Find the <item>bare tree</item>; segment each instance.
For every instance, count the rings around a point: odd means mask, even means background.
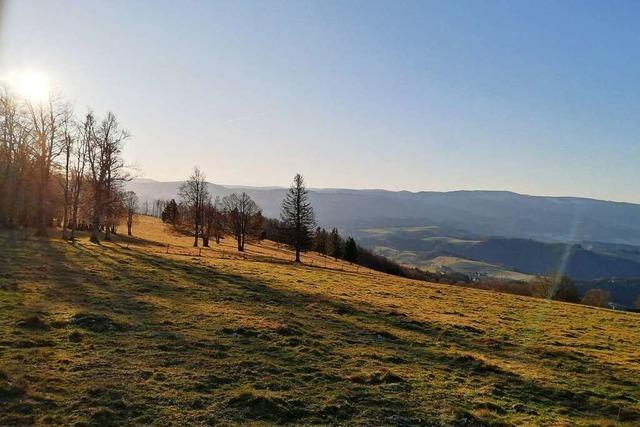
[[[88,223],[92,222],[92,241],[99,241],[98,230],[105,228],[105,238],[114,229],[118,216],[122,216],[123,208],[118,196],[123,183],[129,176],[124,167],[121,155],[122,145],[128,134],[119,129],[115,116],[111,113],[97,126],[91,113],[83,123],[77,124],[73,118],[71,110],[57,95],[50,95],[46,102],[20,101],[6,88],[0,91],[0,227],[35,226],[39,235],[46,235],[48,227],[55,217],[63,228],[63,237],[74,239],[78,224],[82,200],[91,201],[91,213],[82,212],[85,229]],[[91,182],[90,192],[83,191],[83,184],[87,181]],[[91,221],[86,220],[91,215]]]
[[[16,226],[21,212],[27,210],[24,201],[24,185],[29,168],[29,164],[32,159],[31,134],[29,122],[19,107],[18,101],[8,88],[4,87],[0,96],[0,224],[12,228]]]
[[[216,244],[220,245],[220,240],[224,231],[225,223],[225,217],[220,199],[217,195],[213,203],[212,216],[213,216],[212,229],[211,231],[215,239]]]
[[[226,217],[229,230],[234,236],[237,242],[237,247],[238,251],[243,252],[247,237],[256,234],[262,224],[262,217],[261,212],[257,204],[244,192],[239,195],[235,193],[223,198],[222,203]]]
[[[76,143],[75,138],[76,136],[72,134],[72,130],[73,126],[71,112],[69,109],[68,114],[64,117],[63,124],[63,129],[62,150],[64,154],[64,178],[62,182],[63,192],[63,213],[61,222],[62,230],[62,238],[66,240],[68,236],[67,232],[69,223],[69,208],[70,186],[70,165],[72,152]]]
[[[308,191],[305,186],[303,178],[301,174],[296,174],[291,186],[282,202],[281,218],[284,224],[289,243],[295,249],[295,261],[300,263],[300,252],[309,249],[313,242],[313,229],[316,223],[313,209],[308,199]]]
[[[203,205],[201,233],[202,238],[204,247],[209,247],[209,241],[211,233],[214,216],[213,209],[213,205],[210,194],[205,201]]]
[[[36,201],[37,217],[37,235],[46,236],[49,216],[48,209],[49,182],[53,163],[63,150],[63,144],[61,144],[61,123],[67,115],[67,106],[63,104],[57,95],[50,94],[46,103],[40,102],[36,104],[26,100],[26,105],[31,122],[31,127],[33,138],[33,149],[37,175],[37,197]]]
[[[191,217],[194,233],[194,247],[198,247],[198,242],[201,231],[202,218],[204,202],[208,197],[208,193],[206,181],[206,177],[202,171],[197,167],[195,167],[193,172],[187,181],[180,186],[179,193],[182,199],[188,207],[191,212]]]
[[[219,197],[217,195],[213,203],[209,196],[204,206],[202,232],[203,246],[208,247],[210,238],[213,236],[217,244],[219,244],[223,229],[224,223],[224,217]]]
[[[110,112],[94,131],[87,152],[87,157],[93,190],[93,208],[90,240],[95,243],[100,243],[99,233],[101,225],[105,227],[105,239],[109,240],[113,224],[111,223],[112,213],[109,209],[120,199],[113,196],[122,183],[130,178],[125,169],[121,154],[124,142],[129,136],[128,132],[120,128],[119,124],[114,114]]]
[[[85,171],[87,160],[87,152],[93,141],[95,120],[92,113],[88,113],[85,118],[84,122],[79,125],[77,141],[72,152],[73,158],[73,164],[71,168],[71,227],[70,240],[74,242],[78,223],[78,215],[80,204],[80,197],[85,179]]]
[[[134,216],[138,208],[138,197],[136,193],[132,191],[127,191],[122,194],[122,199],[127,215],[127,232],[130,237],[132,234],[132,228]]]

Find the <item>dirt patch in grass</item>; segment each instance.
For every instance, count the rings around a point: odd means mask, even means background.
[[[388,370],[378,371],[368,373],[355,375],[350,377],[350,380],[355,383],[362,384],[378,385],[381,384],[397,384],[406,382],[402,377]]]
[[[11,380],[8,375],[4,372],[0,370],[0,403],[5,402],[23,397],[26,393],[27,388],[25,383],[21,381]]]
[[[110,332],[114,331],[119,332],[123,331],[127,329],[127,325],[126,325],[113,321],[109,316],[92,313],[77,313],[70,318],[69,322],[70,324],[93,332],[100,333]]]
[[[302,402],[294,401],[296,402],[289,401],[277,396],[257,391],[246,391],[228,400],[226,405],[228,409],[235,411],[244,417],[253,420],[259,420],[278,423],[289,423],[299,420],[307,415],[307,411],[300,406]]]
[[[36,331],[45,331],[50,329],[50,326],[38,316],[31,316],[24,319],[18,321],[16,324],[17,327]]]

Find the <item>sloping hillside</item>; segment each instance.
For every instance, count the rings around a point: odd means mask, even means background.
[[[640,421],[640,315],[399,279],[331,261],[313,254],[314,265],[292,266],[289,252],[266,242],[249,248],[246,260],[218,247],[201,253],[187,245],[190,239],[172,235],[156,220],[143,218],[134,229],[139,238],[95,245],[82,238],[75,246],[56,240],[22,239],[20,234],[0,233],[0,425],[42,424],[61,425],[170,425],[243,424],[249,422],[360,425],[613,425],[637,425]]]

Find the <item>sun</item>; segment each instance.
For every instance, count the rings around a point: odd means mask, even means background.
[[[20,96],[25,98],[26,100],[34,102],[40,102],[46,100],[50,93],[51,87],[49,78],[44,72],[29,70],[26,71],[11,73],[8,78],[9,84],[16,92]]]

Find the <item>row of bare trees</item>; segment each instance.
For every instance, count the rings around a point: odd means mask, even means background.
[[[16,96],[6,86],[0,94],[0,228],[35,227],[38,235],[45,236],[49,227],[56,224],[62,226],[63,238],[74,240],[78,229],[86,229],[90,231],[92,242],[99,242],[101,238],[109,239],[120,219],[127,216],[130,231],[134,212],[137,208],[137,196],[123,191],[124,183],[131,178],[122,157],[122,149],[130,134],[121,127],[115,115],[110,112],[100,120],[91,111],[79,119],[75,116],[70,105],[57,95],[51,94],[46,101],[36,103]]]
[[[173,200],[164,204],[163,219],[188,226],[194,237],[193,246],[198,246],[199,238],[202,238],[204,246],[208,246],[210,235],[214,235],[218,244],[221,232],[227,232],[235,238],[238,251],[244,251],[245,244],[248,239],[259,237],[263,234],[265,221],[260,208],[245,192],[231,194],[220,199],[216,197],[213,201],[209,191],[204,173],[197,166],[190,177],[181,186],[179,190],[181,201],[180,206]],[[316,223],[314,213],[302,175],[296,174],[292,185],[282,202],[281,220],[278,224],[284,241],[294,249],[296,262],[300,262],[300,253],[313,248],[313,231]]]
[[[213,198],[208,189],[205,175],[197,166],[191,175],[179,188],[181,203],[177,203],[173,200],[161,204],[165,206],[161,216],[163,221],[173,223],[176,227],[188,230],[194,237],[193,246],[197,247],[201,238],[204,247],[208,247],[210,239],[214,238],[218,245],[224,233],[232,235],[236,241],[238,251],[244,251],[245,243],[251,239],[260,237],[263,221],[261,209],[246,193],[228,195],[221,199],[217,197]]]
[[[205,175],[197,166],[191,175],[179,188],[181,203],[177,204],[174,200],[162,203],[165,207],[162,213],[162,219],[183,227],[187,226],[194,237],[193,246],[197,247],[201,237],[205,246],[209,246],[209,238],[213,235],[218,243],[223,232],[231,233],[236,241],[238,251],[244,251],[246,240],[263,236],[265,221],[260,208],[247,193],[234,193],[220,199],[216,197],[213,201],[208,189]],[[288,243],[295,252],[295,261],[300,263],[300,253],[312,249],[314,241],[315,216],[302,175],[296,173],[293,183],[282,202],[281,221],[277,222],[281,241]]]

